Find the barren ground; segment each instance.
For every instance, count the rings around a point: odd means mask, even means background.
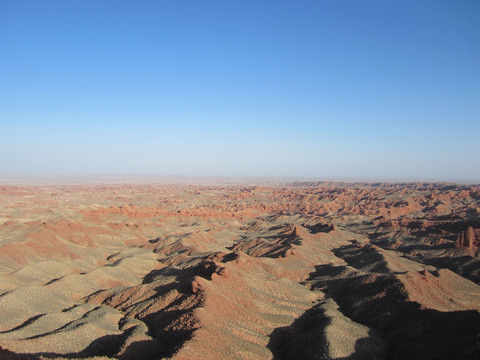
[[[272,186],[140,185],[0,185],[0,359],[242,359],[480,359],[480,186],[441,184],[323,183],[294,183]]]

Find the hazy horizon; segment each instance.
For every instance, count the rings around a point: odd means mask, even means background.
[[[411,184],[418,183],[466,185],[471,186],[480,185],[480,182],[470,181],[441,181],[429,179],[409,179],[405,178],[401,179],[377,178],[343,178],[287,177],[249,176],[217,176],[167,175],[142,175],[138,174],[134,175],[130,174],[126,175],[97,175],[93,174],[61,175],[0,175],[0,185],[13,186],[18,185],[33,186],[90,185],[120,185],[124,184],[147,185],[163,184],[168,185],[231,186],[281,186],[296,183],[303,183],[307,184],[318,183],[373,184]]]
[[[470,1],[404,1],[341,1],[301,1],[229,2],[161,1],[3,2],[0,6],[0,41],[4,54],[0,59],[0,178],[75,176],[163,176],[172,177],[279,178],[342,181],[411,181],[480,183],[478,136],[480,129],[480,2]]]

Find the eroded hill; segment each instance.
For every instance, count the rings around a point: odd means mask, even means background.
[[[281,187],[253,186],[108,185],[0,186],[0,358],[11,359],[71,358],[174,359],[472,359],[480,357],[480,187],[439,184],[293,183]]]

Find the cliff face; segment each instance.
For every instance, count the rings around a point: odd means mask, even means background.
[[[472,256],[477,256],[479,252],[480,248],[480,229],[474,229],[473,227],[469,227],[467,231],[462,231],[458,236],[455,245],[458,248],[463,248],[467,249]]]

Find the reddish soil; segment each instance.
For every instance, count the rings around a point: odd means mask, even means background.
[[[424,183],[386,184],[317,182],[253,186],[138,184],[108,185],[0,186],[0,359],[217,359],[480,359],[480,186]]]

